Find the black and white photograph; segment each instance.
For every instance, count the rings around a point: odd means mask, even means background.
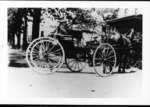
[[[1,52],[0,56],[1,58],[0,71],[0,102],[26,104],[95,104],[149,104],[150,93],[149,90],[150,89],[149,82],[149,56],[150,52],[149,41],[149,23],[150,13],[149,2],[117,2],[79,1],[27,1],[13,1],[9,2],[0,2],[0,14],[1,18],[0,25],[0,48]]]
[[[139,95],[141,90],[142,58],[142,14],[140,8],[8,8],[8,32],[9,62],[8,67],[10,71],[8,74],[8,89],[9,95],[27,97],[53,97],[76,98],[86,98],[121,97],[133,97]]]

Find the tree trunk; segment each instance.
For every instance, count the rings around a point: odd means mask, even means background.
[[[34,9],[33,22],[33,27],[32,36],[32,40],[33,40],[39,37],[39,32],[40,24],[41,10],[40,8],[35,8],[37,9]]]
[[[21,39],[20,40],[21,33],[19,32],[18,31],[16,35],[17,37],[17,43],[16,48],[19,49],[20,49],[21,45],[20,47],[21,43],[20,45],[21,41],[20,43]]]
[[[14,33],[9,33],[8,36],[8,41],[11,48],[14,48],[15,46]]]
[[[28,45],[27,38],[27,17],[25,15],[25,25],[23,31],[23,44],[22,49],[25,50],[26,50]]]
[[[20,49],[21,45],[21,38],[20,40],[21,36],[21,32],[22,22],[22,11],[23,13],[22,9],[18,9],[18,13],[16,15],[16,25],[17,23],[16,28],[16,33],[17,41],[16,48],[19,49]]]

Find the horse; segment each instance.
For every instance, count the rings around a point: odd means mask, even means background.
[[[114,47],[116,52],[117,60],[118,72],[120,73],[124,73],[126,68],[129,68],[130,52],[131,42],[131,36],[130,38],[126,37],[128,36],[124,34],[120,34],[119,32],[112,32],[110,35],[109,40],[108,40],[110,44],[112,44]]]
[[[139,63],[136,63],[142,60],[142,34],[140,32],[136,32],[136,34],[135,32],[131,40],[132,44],[132,47],[130,52],[131,60],[132,61],[130,61],[132,66],[137,67],[141,69],[143,67],[140,65],[136,65]]]

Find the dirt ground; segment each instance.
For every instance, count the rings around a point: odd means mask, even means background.
[[[12,50],[9,56],[10,61],[8,69],[8,93],[9,97],[34,97],[55,98],[53,97],[60,98],[98,98],[125,97],[134,97],[138,96],[141,92],[142,84],[142,71],[136,68],[132,68],[130,69],[125,73],[115,73],[109,77],[101,77],[97,76],[92,67],[87,66],[82,72],[78,73],[74,73],[70,72],[67,68],[64,67],[60,69],[56,72],[52,74],[48,75],[41,75],[35,72],[30,68],[28,66],[25,60],[25,55],[24,51]]]

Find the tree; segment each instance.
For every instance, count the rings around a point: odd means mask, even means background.
[[[15,28],[17,27],[12,27],[16,25],[16,23],[14,19],[15,19],[15,14],[17,10],[13,8],[8,8],[8,41],[9,45],[13,48],[15,44],[14,45],[15,41],[14,36],[16,31]]]
[[[32,40],[37,39],[35,38],[39,37],[39,31],[41,19],[41,8],[37,8],[33,9],[33,14],[32,12],[33,18],[33,27],[32,36]]]
[[[28,16],[28,10],[30,9],[25,8],[21,11],[24,13],[23,16],[24,21],[23,32],[23,42],[22,49],[25,50],[26,50],[27,46],[28,46],[27,37],[27,25],[28,19],[27,14]]]
[[[20,9],[13,8],[9,8],[8,11],[8,41],[12,47],[12,48],[16,48],[14,47],[19,48],[20,48],[20,34],[22,26],[22,13]],[[16,34],[17,40],[17,44],[15,47],[15,38],[14,40],[15,36]]]
[[[84,29],[88,29],[92,27],[93,27],[94,24],[96,24],[96,20],[92,17],[88,9],[78,8],[47,8],[49,9],[45,9],[43,13],[43,14],[47,15],[47,18],[53,17],[56,20],[60,21],[62,20],[67,21],[65,22],[69,25],[76,25],[80,26],[80,29],[82,29],[84,25]]]
[[[9,8],[8,11],[8,42],[12,47],[13,48],[17,47],[19,50],[20,46],[21,43],[20,43],[21,32],[23,35],[23,42],[22,49],[25,50],[26,50],[27,46],[28,46],[27,37],[28,35],[27,34],[28,20],[29,22],[28,16],[33,17],[33,25],[32,40],[38,37],[39,35],[39,26],[41,19],[40,20],[41,14],[41,9],[39,8]],[[14,40],[16,34],[17,40],[17,44],[15,47],[15,38]]]

